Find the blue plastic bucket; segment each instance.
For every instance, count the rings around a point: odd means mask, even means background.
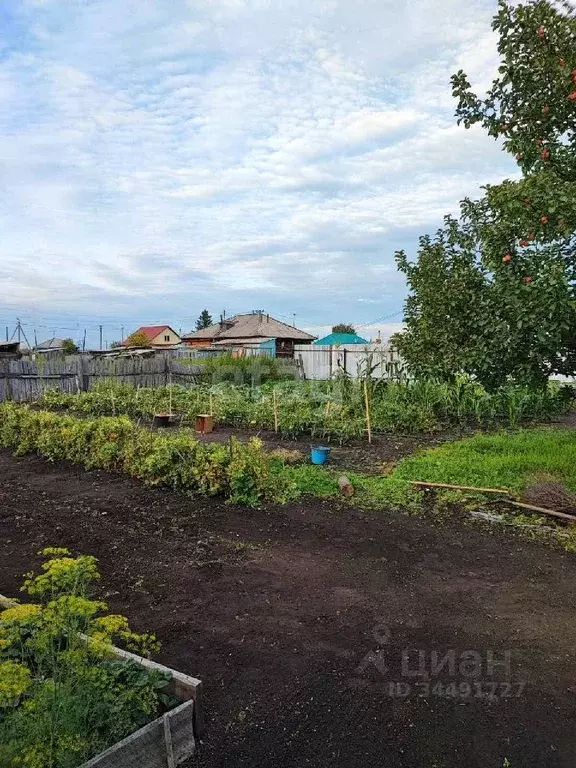
[[[317,446],[311,448],[311,460],[313,464],[317,465],[321,465],[327,462],[329,457],[330,447]]]

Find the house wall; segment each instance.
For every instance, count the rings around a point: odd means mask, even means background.
[[[294,339],[278,338],[276,340],[276,357],[286,357],[293,358],[294,356],[295,345],[302,346],[310,346],[311,342],[301,341],[295,341]]]
[[[212,347],[213,339],[207,338],[199,338],[197,339],[189,338],[184,340],[184,343],[188,346],[194,348],[207,348]]]
[[[169,346],[180,343],[181,339],[179,335],[170,329],[166,329],[153,339],[151,343],[155,347]]]

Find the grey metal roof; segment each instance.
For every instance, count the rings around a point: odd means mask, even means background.
[[[42,342],[35,347],[36,350],[41,350],[43,349],[48,350],[52,349],[53,350],[62,349],[64,344],[64,339],[54,337],[46,341]]]
[[[247,314],[240,314],[226,320],[222,323],[216,323],[204,329],[184,335],[183,339],[216,339],[220,340],[229,339],[239,339],[243,340],[257,338],[261,339],[278,338],[307,341],[313,341],[315,337],[301,330],[280,321],[264,313],[251,313]]]

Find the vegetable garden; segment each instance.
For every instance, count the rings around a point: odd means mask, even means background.
[[[38,403],[43,408],[63,410],[82,416],[125,415],[133,419],[150,420],[154,414],[162,412],[172,413],[180,423],[193,422],[199,414],[212,413],[217,425],[258,430],[273,430],[290,439],[307,434],[315,438],[342,443],[366,435],[368,422],[373,433],[399,432],[403,434],[440,431],[451,426],[516,426],[525,422],[547,420],[565,412],[570,408],[574,394],[571,387],[552,384],[541,390],[509,383],[490,393],[468,377],[461,377],[451,384],[426,380],[399,382],[341,379],[325,382],[283,381],[252,387],[223,383],[212,386],[203,385],[186,388],[176,385],[164,387],[135,389],[127,385],[104,384],[87,393],[69,394],[54,390],[46,393]]]

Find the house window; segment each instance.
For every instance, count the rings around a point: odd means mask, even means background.
[[[170,340],[170,336],[168,335],[164,335],[164,340],[165,342],[169,342]]]

